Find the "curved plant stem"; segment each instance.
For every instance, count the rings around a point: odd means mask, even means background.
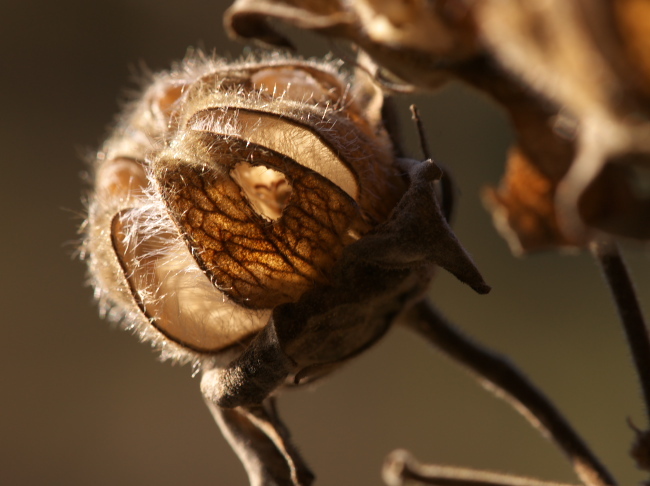
[[[383,474],[384,481],[390,486],[425,485],[448,486],[574,486],[569,484],[546,481],[520,476],[473,469],[447,466],[421,464],[413,458],[411,454],[403,450],[397,450],[390,454],[384,463]]]
[[[613,297],[626,334],[627,339],[640,380],[648,419],[650,420],[650,340],[647,327],[631,279],[619,250],[615,242],[603,240],[593,240],[590,245],[590,250],[600,265]]]
[[[505,358],[477,344],[465,336],[443,317],[429,302],[425,300],[416,305],[407,316],[404,323],[421,334],[450,357],[470,370],[484,387],[508,403],[520,413],[545,436],[555,442],[569,458],[576,473],[585,486],[614,486],[616,482],[611,475],[590,450],[569,423],[541,391],[536,388],[519,370]]]

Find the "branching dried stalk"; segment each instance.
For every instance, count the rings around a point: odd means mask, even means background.
[[[251,486],[272,486],[270,478],[279,486],[284,484],[309,485],[314,481],[314,475],[291,443],[288,431],[279,419],[273,398],[265,400],[264,404],[226,409],[217,406],[210,400],[204,400],[225,437],[242,462],[251,481]]]
[[[420,464],[411,454],[403,450],[396,450],[386,458],[382,473],[384,480],[388,486],[408,486],[423,485],[446,486],[575,486],[570,484],[545,481],[515,475],[447,466],[429,465]]]
[[[423,336],[435,346],[470,371],[485,388],[504,400],[525,417],[535,428],[561,448],[570,460],[575,471],[584,484],[590,486],[612,486],[617,483],[563,416],[545,396],[512,364],[505,358],[467,338],[441,315],[430,302],[424,301],[415,306],[405,318],[403,323]]]

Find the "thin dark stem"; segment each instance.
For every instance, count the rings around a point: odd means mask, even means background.
[[[595,240],[590,245],[590,250],[600,265],[613,297],[626,334],[627,339],[640,380],[647,414],[650,420],[650,339],[639,302],[636,295],[633,284],[617,245],[613,241]]]
[[[403,450],[397,450],[390,454],[384,463],[383,476],[386,483],[390,486],[403,486],[416,484],[442,486],[574,486],[568,484],[547,481],[526,477],[489,471],[438,465],[421,464],[413,458],[411,454]]]
[[[612,486],[617,483],[563,416],[540,390],[535,387],[519,370],[505,358],[475,343],[465,336],[450,323],[426,300],[415,306],[406,320],[405,324],[422,334],[454,360],[463,365],[475,374],[479,380],[487,389],[504,399],[545,436],[553,440],[569,458],[576,473],[585,486]]]
[[[428,145],[427,138],[425,133],[424,126],[421,119],[419,111],[414,103],[409,107],[412,114],[412,118],[416,125],[418,132],[419,141],[423,155],[425,159],[431,160],[431,153]]]
[[[456,202],[454,185],[448,170],[436,163],[442,169],[442,175],[439,182],[441,191],[440,206],[446,221],[450,222],[453,214]],[[420,146],[425,160],[433,160],[427,139],[423,122],[416,104],[411,104],[410,109],[412,114],[412,118],[415,123],[417,128]]]

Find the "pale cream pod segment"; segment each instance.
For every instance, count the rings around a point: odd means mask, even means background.
[[[130,209],[122,212],[114,217],[111,227],[113,245],[136,303],[154,327],[171,340],[197,352],[216,352],[238,342],[261,329],[269,319],[272,310],[251,311],[229,301],[225,295],[217,289],[199,267],[168,216],[159,213],[154,209]]]
[[[148,182],[144,168],[139,162],[125,158],[103,161],[97,170],[94,209],[91,216],[96,230],[89,233],[88,248],[95,257],[94,270],[95,282],[100,292],[109,296],[127,317],[132,312],[143,313],[137,320],[145,319],[162,335],[185,348],[198,352],[214,352],[222,350],[261,329],[269,319],[272,310],[251,311],[233,303],[212,284],[197,264],[162,205],[145,193]],[[151,337],[152,329],[144,332]],[[136,327],[142,334],[143,329]]]
[[[105,152],[99,152],[96,164],[95,191],[89,205],[86,226],[86,235],[83,248],[89,266],[91,281],[95,289],[95,298],[99,301],[101,312],[106,314],[116,321],[125,320],[126,327],[135,328],[145,321],[137,309],[121,270],[111,242],[110,225],[114,215],[125,209],[140,206],[147,200],[144,193],[148,180],[142,164],[128,157],[118,157],[107,160]]]
[[[230,136],[271,149],[296,161],[301,165],[318,173],[340,188],[356,201],[359,201],[359,189],[357,180],[353,172],[345,165],[334,151],[317,135],[307,128],[287,119],[279,119],[277,115],[260,112],[251,112],[241,109],[222,107],[215,109],[207,110],[192,117],[189,128],[198,131],[205,131],[219,135]]]

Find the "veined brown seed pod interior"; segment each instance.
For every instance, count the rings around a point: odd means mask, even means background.
[[[164,349],[168,357],[189,361],[199,353],[215,353],[250,337],[266,324],[275,306],[296,301],[315,284],[326,284],[343,249],[386,219],[405,189],[394,159],[393,148],[380,120],[381,94],[362,81],[352,81],[338,72],[338,64],[277,58],[232,63],[196,56],[171,71],[157,75],[138,101],[134,102],[98,155],[95,167],[95,190],[90,203],[85,247],[96,292],[103,309]]]

